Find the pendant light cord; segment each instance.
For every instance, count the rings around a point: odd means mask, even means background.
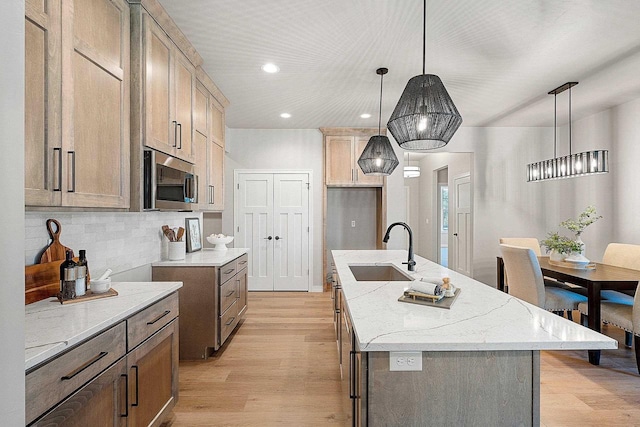
[[[558,158],[557,157],[557,93],[555,93],[554,96],[554,159]]]
[[[379,113],[379,127],[378,125],[379,130],[378,134],[381,135],[381,113],[382,103],[383,83],[383,79],[384,75],[385,74],[381,73],[381,79],[380,94]]]
[[[572,129],[572,125],[571,106],[572,101],[571,98],[571,85],[569,88],[569,155],[573,154],[572,153],[572,145],[571,147],[572,139],[572,134],[571,136]]]
[[[423,70],[423,75],[426,74],[426,0],[424,0],[423,3],[423,67],[422,72]]]

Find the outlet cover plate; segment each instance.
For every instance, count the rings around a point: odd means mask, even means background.
[[[390,371],[422,371],[422,352],[389,352],[389,365]]]

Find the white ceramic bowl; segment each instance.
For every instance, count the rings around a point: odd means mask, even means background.
[[[110,289],[111,285],[111,278],[106,278],[108,279],[100,280],[91,280],[90,283],[90,288],[93,293],[104,293],[108,291]]]
[[[215,237],[215,235],[211,235],[206,237],[207,241],[215,246],[213,250],[218,251],[223,251],[227,250],[226,245],[227,244],[233,241],[234,237],[235,236],[226,236],[221,238],[219,237]]]

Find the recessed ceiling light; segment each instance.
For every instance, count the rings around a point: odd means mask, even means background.
[[[280,114],[280,117],[285,118],[290,118],[291,116],[291,114],[287,113],[284,113]]]
[[[277,73],[280,69],[278,66],[272,63],[268,63],[266,64],[265,64],[261,67],[264,72],[271,73]]]
[[[360,117],[364,119],[370,118],[371,116],[371,114],[365,113],[363,114],[361,114]]]

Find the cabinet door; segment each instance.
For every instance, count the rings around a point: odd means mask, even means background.
[[[213,142],[220,146],[224,148],[225,146],[225,116],[224,107],[219,103],[218,103],[212,95],[210,105],[210,136]]]
[[[128,404],[129,418],[128,426],[148,426],[156,418],[154,425],[159,425],[175,405],[178,397],[178,319],[175,319],[127,355],[127,360],[129,380],[129,400]]]
[[[238,314],[239,317],[243,315],[247,307],[248,285],[248,270],[245,268],[238,273],[236,277],[238,284]]]
[[[31,426],[50,426],[83,427],[87,426],[104,427],[126,426],[127,414],[127,381],[126,358],[123,358],[118,362],[74,393],[55,407],[42,418]]]
[[[60,91],[61,79],[60,56],[60,1],[44,1],[26,0],[25,5],[25,168],[25,204],[39,206],[58,206],[61,202],[61,164],[62,154],[60,145],[61,141],[61,100]]]
[[[198,180],[197,186],[198,190],[197,195],[198,203],[197,205],[200,210],[204,210],[209,209],[209,196],[207,181],[207,138],[198,131],[194,132],[194,142],[193,146],[195,158],[194,170]]]
[[[354,162],[353,155],[353,137],[346,136],[327,136],[325,150],[325,181],[326,185],[351,185],[354,181],[354,173],[353,166]]]
[[[195,82],[195,69],[185,56],[174,45],[174,67],[175,73],[174,77],[175,101],[175,118],[178,128],[178,135],[176,151],[176,157],[192,163],[194,162],[193,149],[192,145],[193,141],[193,117]]]
[[[370,138],[368,137],[355,137],[354,169],[358,172],[354,174],[356,179],[355,184],[361,186],[382,186],[384,182],[383,176],[370,175],[368,176],[363,173],[357,162],[365,148]]]
[[[104,207],[125,208],[129,207],[129,103],[129,8],[126,0],[77,0],[64,3],[62,33],[63,70],[62,91],[65,96],[62,121],[63,165],[66,172],[63,184],[62,204],[66,206]]]
[[[206,89],[199,81],[196,85],[195,98],[195,103],[194,114],[193,118],[195,131],[199,132],[204,135],[208,137],[208,128],[207,124],[208,116],[208,93]]]
[[[144,99],[146,116],[144,142],[146,146],[159,150],[168,154],[174,154],[175,138],[177,127],[172,121],[173,112],[171,100],[171,81],[172,75],[171,71],[172,61],[173,44],[162,30],[149,15],[143,14],[144,37],[143,41],[145,54],[145,95]]]
[[[208,144],[209,153],[208,166],[209,170],[208,173],[209,179],[207,195],[208,205],[208,210],[221,211],[224,209],[224,148],[212,142]]]

